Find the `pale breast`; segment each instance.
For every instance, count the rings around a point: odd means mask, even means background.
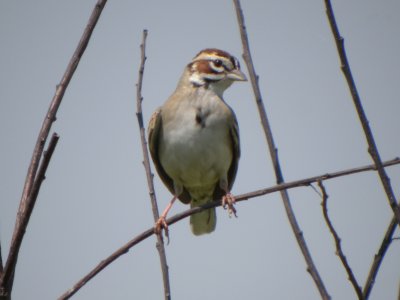
[[[201,102],[193,103],[188,102],[180,104],[173,115],[163,119],[163,129],[161,135],[162,142],[160,144],[160,160],[167,174],[176,182],[182,184],[187,188],[192,187],[210,186],[213,188],[220,178],[226,178],[232,159],[232,152],[229,131],[229,126],[230,110],[221,100],[215,101],[211,99],[205,100]]]

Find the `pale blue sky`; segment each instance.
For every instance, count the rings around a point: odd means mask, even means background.
[[[53,127],[60,138],[23,242],[16,272],[13,299],[55,299],[112,252],[153,224],[144,171],[136,116],[135,87],[140,59],[139,47],[143,28],[148,29],[147,58],[143,90],[143,107],[146,123],[150,115],[173,91],[184,67],[200,49],[216,46],[237,56],[246,74],[234,8],[230,1],[153,1],[108,1],[88,47],[65,95]],[[320,1],[242,1],[254,61],[286,181],[364,165],[371,163],[365,139],[340,68],[335,46],[325,14],[324,3]],[[0,1],[0,8],[0,190],[0,240],[4,259],[7,254],[23,184],[38,132],[56,87],[79,40],[96,1],[41,1]],[[187,219],[170,227],[171,243],[166,247],[173,299],[319,299],[319,295],[309,274],[288,222],[279,195],[273,194],[237,204],[238,219],[231,219],[219,208],[216,232],[200,237],[192,236]],[[400,3],[394,0],[376,1],[337,1],[333,5],[357,85],[383,160],[400,156],[399,128],[400,94]],[[362,286],[391,217],[391,212],[376,173],[363,173],[326,182],[330,216],[342,240],[342,246],[359,282]],[[110,266],[78,292],[73,299],[162,299],[163,292],[158,255],[153,237],[137,246]],[[242,155],[233,192],[239,194],[274,185],[275,178],[249,83],[233,85],[225,94],[225,99],[236,112],[240,127]],[[310,188],[302,187],[289,192],[296,215],[320,274],[332,299],[357,299],[335,252],[334,244],[322,216],[319,196]],[[398,240],[393,242],[379,273],[371,299],[396,299],[400,280],[400,244]],[[156,175],[155,183],[160,208],[164,208],[171,196]],[[400,167],[388,168],[395,193],[399,197]],[[178,203],[172,210],[172,215],[188,207]]]

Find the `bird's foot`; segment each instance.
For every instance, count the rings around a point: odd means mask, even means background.
[[[166,238],[167,238],[167,244],[169,244],[169,234],[168,225],[166,221],[166,217],[174,202],[176,201],[177,197],[178,196],[174,196],[161,215],[155,224],[154,229],[155,234],[159,235],[161,239],[163,238],[162,234],[162,230],[164,229],[164,233]]]
[[[234,205],[236,202],[234,195],[229,192],[227,193],[222,198],[222,206],[224,209],[228,209],[228,214],[230,218],[232,215],[232,214],[236,217],[237,217],[236,212]]]
[[[168,224],[167,224],[165,216],[162,215],[157,221],[155,224],[154,229],[155,234],[159,235],[161,238],[162,240],[162,230],[164,230],[165,237],[167,238],[167,244],[169,244],[169,235]]]

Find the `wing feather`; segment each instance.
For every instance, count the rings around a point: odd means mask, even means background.
[[[229,192],[232,188],[236,177],[240,155],[240,146],[239,129],[237,120],[235,114],[231,109],[232,117],[229,132],[231,142],[232,150],[232,161],[228,171],[227,177],[228,181],[228,186]],[[225,192],[218,183],[214,191],[213,200],[217,200],[221,199],[225,194]]]
[[[161,162],[160,162],[158,153],[159,149],[159,142],[162,132],[162,124],[161,109],[157,109],[153,114],[149,122],[148,129],[148,136],[149,150],[155,167],[161,179],[170,192],[175,195],[174,183],[172,178],[168,175],[162,166]],[[186,204],[190,203],[191,199],[190,195],[184,187],[182,194],[177,196],[182,202]]]

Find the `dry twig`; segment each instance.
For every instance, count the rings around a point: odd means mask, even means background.
[[[239,0],[234,0],[235,7],[243,46],[243,57],[249,73],[250,78],[263,129],[265,134],[274,168],[277,183],[280,184],[284,182],[284,180],[278,157],[278,151],[275,145],[270,124],[269,123],[259,87],[258,80],[252,60],[250,52],[248,38],[244,21],[243,13]],[[299,246],[301,250],[307,265],[307,269],[314,281],[323,299],[330,299],[329,295],[314,263],[300,227],[297,221],[291,205],[288,193],[286,190],[281,190],[281,195],[289,221]]]
[[[321,179],[320,181],[319,179],[318,184],[322,194],[322,203],[323,213],[325,220],[332,235],[334,239],[336,248],[336,253],[339,257],[347,273],[349,281],[351,282],[359,299],[361,300],[364,299],[361,289],[350,266],[344,253],[341,246],[341,239],[333,226],[328,214],[328,210],[327,205],[328,195],[324,186]]]
[[[2,257],[1,242],[0,245],[0,277],[2,275],[3,271],[3,264]]]
[[[336,44],[341,63],[341,69],[345,77],[357,112],[368,144],[368,151],[372,158],[375,164],[390,206],[392,208],[393,212],[396,217],[397,223],[400,227],[400,209],[398,205],[388,176],[383,166],[370,126],[362,105],[352,74],[344,46],[344,39],[340,34],[335,18],[330,0],[325,0],[326,11],[329,22]]]
[[[68,299],[74,295],[78,291],[88,282],[106,267],[115,260],[122,255],[128,252],[132,247],[154,234],[154,228],[152,227],[130,241],[116,251],[107,258],[103,260],[89,273],[80,280],[70,289],[58,298],[58,300],[63,300]]]
[[[373,165],[369,165],[361,167],[354,168],[332,173],[328,173],[321,175],[282,184],[252,192],[236,196],[236,201],[238,202],[287,189],[310,185],[321,180],[327,180],[343,176],[345,176],[362,172],[375,170]],[[126,253],[134,246],[154,234],[154,227],[151,227],[133,239],[117,250],[108,257],[100,262],[96,267],[80,280],[70,289],[57,299],[60,300],[68,299],[73,295],[89,281],[110,264],[122,255]],[[207,209],[221,205],[220,199],[219,199],[205,205],[189,209],[181,213],[175,215],[166,220],[167,224],[171,225],[193,214],[198,213]],[[385,167],[400,164],[400,158],[396,158],[394,159],[383,163]]]
[[[18,256],[22,241],[30,215],[34,205],[35,199],[33,195],[36,188],[40,188],[40,186],[35,186],[41,156],[52,125],[56,118],[56,114],[66,89],[72,77],[85,50],[91,35],[103,8],[107,0],[99,0],[93,11],[86,28],[65,72],[60,82],[57,86],[56,91],[44,120],[35,146],[24,186],[11,243],[9,254],[6,261],[2,275],[0,279],[0,292],[11,294],[13,280]]]
[[[399,284],[398,297],[397,296],[398,300],[400,300],[400,282]]]
[[[389,204],[394,212],[394,216],[389,225],[377,254],[376,254],[366,281],[363,291],[363,298],[368,299],[375,281],[376,276],[384,256],[391,242],[396,226],[400,224],[400,210],[398,205],[389,179],[383,165],[367,118],[362,105],[352,74],[344,46],[344,39],[340,34],[335,18],[332,6],[330,0],[325,0],[326,11],[329,22],[335,41],[341,64],[341,69],[345,77],[350,90],[353,101],[365,134],[368,145],[368,151],[374,162],[387,197]]]
[[[394,215],[391,221],[385,234],[378,252],[375,256],[370,270],[363,289],[363,293],[364,299],[368,299],[372,290],[378,272],[384,257],[393,239],[393,235],[397,226],[396,219]]]
[[[139,69],[139,74],[138,83],[136,84],[137,90],[137,113],[136,113],[139,125],[141,141],[143,156],[143,164],[144,164],[151,202],[154,220],[156,222],[159,218],[159,214],[155,191],[153,181],[153,176],[151,170],[148,151],[147,148],[147,143],[145,134],[145,130],[143,122],[142,106],[141,104],[143,100],[142,93],[141,94],[143,78],[145,62],[146,58],[145,51],[147,34],[147,30],[144,30],[143,33],[142,44],[140,45],[141,51],[141,63]],[[164,290],[164,296],[165,300],[171,299],[170,286],[169,281],[168,268],[163,238],[161,233],[157,235],[157,243],[156,247],[159,253],[161,268],[163,276]]]
[[[60,136],[54,133],[49,143],[47,150],[43,154],[43,158],[38,169],[36,177],[32,187],[32,190],[29,196],[29,201],[27,201],[24,210],[24,217],[20,221],[20,225],[25,231],[26,229],[40,190],[42,182],[45,180],[45,175],[50,161]],[[3,275],[6,281],[4,281],[4,286],[0,288],[0,297],[2,296],[11,295],[12,288],[14,277],[15,268],[17,256],[15,256],[14,270],[10,269],[12,272],[9,277],[5,277],[7,268],[11,268],[13,262],[8,260],[7,260],[4,271]],[[13,248],[11,246],[10,250],[18,253],[19,249]],[[19,243],[21,244],[23,236],[21,233]]]
[[[391,185],[390,180],[385,171],[367,118],[362,105],[352,74],[344,46],[344,39],[341,35],[338,28],[330,0],[325,0],[326,11],[329,22],[335,41],[341,64],[341,69],[345,77],[350,90],[351,95],[362,126],[368,145],[368,151],[372,158],[386,194],[389,203],[394,213],[394,216],[389,225],[377,254],[376,254],[366,281],[363,291],[363,298],[368,299],[375,281],[376,276],[385,254],[391,242],[396,226],[400,224],[400,209],[398,205]]]

